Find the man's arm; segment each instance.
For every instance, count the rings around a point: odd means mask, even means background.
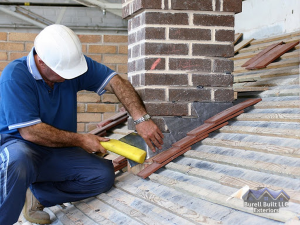
[[[101,137],[92,134],[86,133],[88,134],[82,134],[70,132],[58,129],[54,127],[44,123],[41,123],[18,129],[22,137],[26,140],[43,146],[52,147],[80,147],[89,153],[98,152],[106,153],[106,149],[101,146],[100,141],[107,141],[110,139]]]
[[[140,97],[135,90],[129,81],[122,79],[118,74],[112,78],[108,84],[105,89],[115,94],[134,120],[136,120],[147,114],[144,104]],[[163,142],[163,134],[157,126],[151,119],[147,121],[143,122],[136,125],[136,129],[137,131],[145,141],[152,151],[156,151],[154,145],[160,149]]]

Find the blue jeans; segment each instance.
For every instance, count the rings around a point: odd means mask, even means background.
[[[0,161],[0,225],[11,225],[17,221],[23,207],[28,186],[41,204],[47,207],[62,203],[76,201],[91,197],[107,191],[112,187],[115,177],[113,165],[111,161],[100,158],[94,154],[90,154],[78,147],[58,148],[51,148],[38,145],[7,135],[1,134]]]

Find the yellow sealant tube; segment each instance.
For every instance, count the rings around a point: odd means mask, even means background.
[[[138,163],[142,163],[145,161],[146,155],[146,151],[144,151],[140,149],[115,139],[110,139],[109,141],[105,142],[100,142],[101,145],[106,149],[119,155],[123,156],[128,159],[129,159]]]

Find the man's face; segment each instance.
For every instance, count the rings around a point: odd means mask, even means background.
[[[41,75],[45,82],[52,86],[56,83],[64,82],[66,80],[60,76],[56,73],[49,67],[44,63],[38,55],[35,55],[38,69]]]
[[[51,69],[45,64],[44,63],[45,67],[43,70],[43,75],[42,75],[45,81],[46,80],[47,80],[54,83],[64,82],[66,80],[60,76]]]

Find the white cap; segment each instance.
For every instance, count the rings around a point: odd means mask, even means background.
[[[84,56],[82,52],[82,48],[81,43],[78,37],[72,30],[67,27],[62,25],[55,24],[46,27],[39,33],[35,39],[34,44],[35,49],[38,55],[48,67],[49,67],[55,72],[62,77],[66,79],[71,79],[81,75],[87,71],[87,64]]]

